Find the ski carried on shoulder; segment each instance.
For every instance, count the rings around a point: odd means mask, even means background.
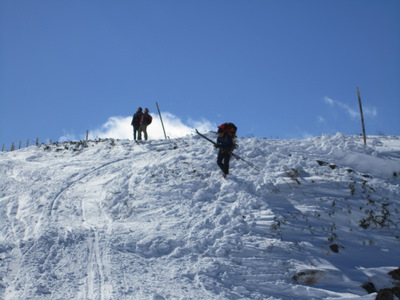
[[[260,171],[260,169],[256,166],[250,162],[247,161],[238,155],[234,153],[231,151],[228,152],[232,155],[232,156],[238,160],[241,160],[246,163],[250,166]],[[218,148],[219,147],[217,143],[206,136],[202,134],[196,129],[195,130],[195,131],[198,135],[207,140],[213,144]]]

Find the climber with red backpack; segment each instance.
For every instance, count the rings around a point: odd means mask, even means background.
[[[226,133],[232,137],[233,139],[236,138],[237,127],[232,123],[228,122],[223,124],[222,124],[219,126],[218,127],[219,130],[222,130],[222,132]]]
[[[224,179],[229,173],[229,161],[232,156],[239,160],[241,160],[256,170],[260,171],[260,169],[252,163],[244,159],[238,155],[232,152],[232,151],[238,147],[235,141],[237,128],[233,123],[224,123],[218,127],[218,137],[217,142],[209,138],[205,135],[200,133],[196,128],[195,133],[212,143],[215,147],[220,149],[218,154],[217,163],[223,172]]]
[[[216,148],[219,148],[217,159],[217,163],[223,172],[224,179],[229,173],[229,162],[232,155],[232,150],[236,149],[235,146],[234,138],[236,138],[236,134],[237,128],[233,123],[224,123],[218,127],[218,136],[217,141],[215,145]]]

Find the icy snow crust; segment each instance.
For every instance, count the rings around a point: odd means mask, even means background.
[[[150,141],[139,144],[126,140],[106,140],[75,144],[68,143],[34,146],[16,151],[0,153],[0,298],[8,299],[373,299],[377,294],[368,294],[360,285],[371,280],[378,289],[393,286],[393,280],[386,273],[400,266],[399,208],[400,137],[368,137],[368,147],[363,146],[361,137],[338,134],[305,140],[272,140],[253,138],[239,139],[240,146],[236,153],[259,167],[260,172],[239,160],[231,160],[231,175],[224,179],[216,164],[216,151],[211,144],[197,135],[169,141]],[[331,250],[331,245],[337,245],[339,253]],[[215,139],[214,133],[207,133],[210,138]]]

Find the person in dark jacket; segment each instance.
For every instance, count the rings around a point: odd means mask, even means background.
[[[140,121],[139,132],[139,140],[141,140],[141,134],[143,131],[145,140],[148,140],[147,127],[147,126],[151,124],[152,120],[152,118],[147,107],[145,110]]]
[[[140,106],[137,110],[137,111],[133,116],[131,124],[133,127],[133,136],[135,141],[136,141],[137,131],[138,133],[138,139],[141,140],[141,132],[139,131],[140,123],[142,119],[143,114],[142,109]]]
[[[226,177],[229,173],[229,163],[231,156],[231,151],[232,151],[234,147],[234,143],[232,137],[221,129],[219,129],[218,132],[217,144],[216,147],[220,149],[219,150],[217,159],[217,163],[223,172],[223,176]]]

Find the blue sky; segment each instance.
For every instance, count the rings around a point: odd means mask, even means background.
[[[399,115],[400,111],[400,1],[396,0],[278,0],[239,0],[77,1],[26,1],[0,0],[0,144],[9,144],[14,141],[40,138],[58,140],[62,137],[80,139],[87,130],[118,138],[126,136],[131,138],[130,118],[139,106],[148,107],[153,115],[157,115],[156,100],[166,117],[168,135],[177,136],[180,126],[190,129],[203,124],[203,129],[228,121],[238,124],[239,136],[251,136],[271,138],[303,138],[325,134],[357,134],[362,133],[356,87],[360,88],[367,134],[400,135]],[[161,135],[156,117],[151,138]]]

